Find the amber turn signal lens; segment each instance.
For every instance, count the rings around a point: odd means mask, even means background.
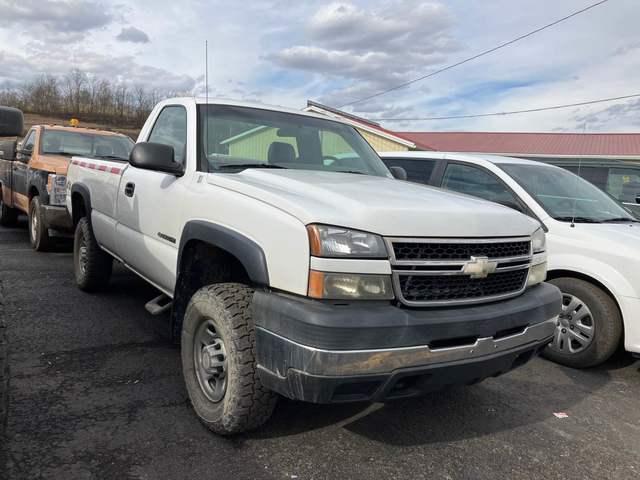
[[[310,252],[312,256],[321,256],[322,251],[322,247],[319,229],[318,229],[316,225],[308,225],[307,228],[309,238],[310,248]]]
[[[312,298],[320,299],[324,297],[324,273],[322,272],[311,270],[309,275],[308,296]]]

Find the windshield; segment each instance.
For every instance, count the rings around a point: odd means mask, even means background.
[[[389,171],[372,148],[353,127],[336,122],[300,115],[252,108],[214,105],[200,105],[199,110],[199,136],[200,154],[209,171],[239,171],[246,168],[281,168],[355,173],[390,177]]]
[[[74,155],[97,158],[109,158],[119,160],[128,161],[130,153],[134,145],[133,141],[129,137],[118,135],[102,135],[98,134],[63,130],[45,129],[42,139],[41,150],[42,154]]]
[[[560,168],[546,165],[502,164],[499,166],[512,177],[531,195],[536,199],[550,216],[557,220],[571,222],[574,218],[576,223],[598,223],[610,221],[634,221],[634,219],[625,209],[609,196],[593,185],[575,174]]]

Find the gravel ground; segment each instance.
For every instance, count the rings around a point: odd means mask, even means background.
[[[570,370],[540,359],[502,377],[478,385],[384,405],[321,406],[281,400],[273,418],[261,431],[228,439],[217,437],[201,426],[191,411],[181,376],[179,350],[165,340],[163,319],[153,318],[144,311],[144,304],[157,293],[136,277],[118,267],[109,290],[101,295],[86,295],[74,287],[70,246],[62,242],[57,252],[42,254],[31,251],[24,223],[17,229],[0,229],[0,279],[6,300],[5,313],[11,338],[12,400],[8,430],[0,466],[0,477],[12,479],[228,479],[345,479],[349,478],[466,479],[640,479],[640,363],[623,354],[601,368],[584,371]],[[553,413],[566,413],[568,418],[558,418]]]

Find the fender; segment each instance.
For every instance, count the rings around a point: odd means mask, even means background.
[[[91,211],[92,211],[90,195],[89,190],[86,186],[82,184],[74,183],[71,188],[71,195],[78,194],[83,198],[84,205],[85,207],[85,211],[89,219],[91,219]],[[76,225],[79,219],[76,212],[73,211],[71,212],[72,216],[74,225]]]
[[[226,251],[235,256],[243,265],[251,280],[256,285],[269,286],[269,279],[266,258],[262,248],[252,240],[237,232],[222,226],[207,222],[194,220],[187,223],[184,228],[180,240],[178,259],[177,272],[180,272],[182,253],[188,242],[192,240],[198,240]]]
[[[51,172],[34,169],[28,167],[26,172],[27,176],[27,189],[26,196],[34,189],[37,190],[42,205],[49,205],[49,194],[47,190],[48,176]]]
[[[572,271],[595,280],[600,283],[609,290],[618,304],[620,304],[620,298],[626,296],[633,297],[637,297],[634,287],[625,276],[615,268],[605,262],[581,255],[559,254],[561,255],[553,255],[548,264],[548,271],[551,273],[558,270]]]

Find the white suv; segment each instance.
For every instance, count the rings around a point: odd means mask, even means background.
[[[410,180],[478,197],[511,207],[540,221],[548,232],[548,281],[559,287],[563,293],[563,312],[558,321],[554,339],[545,352],[546,357],[563,364],[579,368],[594,366],[607,360],[623,342],[626,350],[638,355],[640,351],[640,223],[616,201],[587,181],[561,168],[537,162],[506,157],[434,152],[382,153],[383,161],[389,166],[404,168]]]

